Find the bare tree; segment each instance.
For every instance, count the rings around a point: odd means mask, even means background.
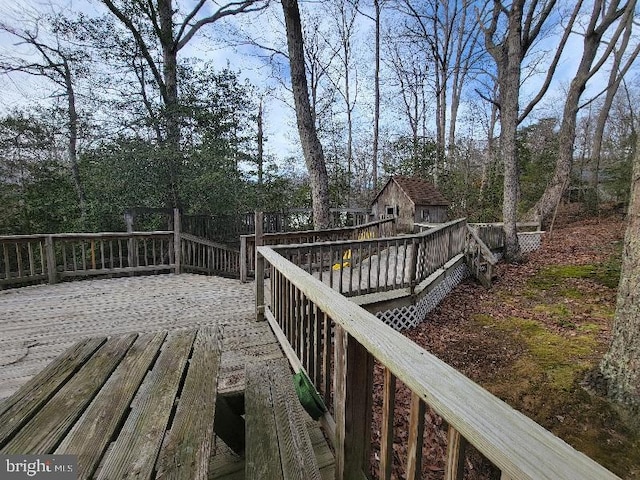
[[[576,117],[581,106],[580,100],[588,81],[600,70],[610,57],[625,32],[627,23],[626,19],[635,14],[636,0],[630,0],[625,3],[620,0],[613,0],[607,5],[606,0],[594,0],[588,23],[583,34],[583,49],[581,59],[574,77],[570,84],[564,105],[563,114],[559,135],[559,147],[558,158],[553,176],[545,191],[534,207],[528,212],[527,216],[539,219],[543,225],[548,224],[556,207],[559,203],[569,183],[573,159],[573,152],[576,130]],[[605,34],[609,34],[604,50],[600,48]]]
[[[182,162],[180,151],[180,110],[178,102],[178,54],[202,28],[229,16],[263,10],[268,4],[268,0],[252,0],[236,1],[221,5],[205,0],[198,0],[188,12],[183,14],[173,4],[172,0],[159,0],[155,3],[141,0],[122,1],[118,3],[114,0],[101,0],[111,13],[124,25],[131,34],[142,57],[146,62],[159,89],[165,112],[165,144],[172,152],[167,164],[169,175],[169,194],[168,203],[175,207],[179,207],[181,202],[178,190],[178,180]],[[149,39],[144,33],[145,25],[152,25],[153,38]],[[155,45],[151,42],[156,42],[160,45],[161,61],[154,56]],[[212,14],[208,7],[210,3],[213,8]]]
[[[305,68],[304,48],[300,13],[297,0],[282,0],[282,4],[285,21],[291,77],[298,129],[311,184],[314,220],[315,229],[326,228],[329,224],[329,200],[328,179],[323,150],[317,134],[309,100],[309,93]]]
[[[354,70],[354,54],[353,37],[355,33],[358,4],[357,0],[348,3],[340,0],[334,3],[334,22],[338,41],[334,48],[334,55],[339,61],[339,68],[333,71],[333,82],[344,103],[347,130],[346,151],[347,173],[347,206],[351,206],[351,189],[353,165],[354,113],[358,92],[358,85],[357,70]]]
[[[407,43],[388,35],[386,39],[386,47],[389,51],[386,57],[386,61],[393,77],[392,84],[397,90],[396,98],[400,96],[399,101],[394,103],[406,119],[411,134],[412,156],[415,162],[420,155],[420,141],[425,137],[427,97],[426,90],[429,78],[429,72],[426,66],[429,61],[429,54],[411,42]]]
[[[78,145],[79,117],[76,102],[76,72],[87,59],[86,55],[66,44],[54,33],[56,18],[52,18],[49,26],[51,31],[48,39],[42,39],[40,25],[46,21],[44,18],[36,18],[32,29],[18,29],[5,24],[0,24],[0,30],[8,33],[18,40],[18,45],[25,45],[31,48],[36,57],[22,58],[18,56],[11,56],[0,58],[0,73],[11,74],[16,72],[47,78],[61,89],[61,96],[66,99],[67,141],[67,154],[70,167],[72,180],[76,190],[81,217],[81,222],[84,226],[87,211],[86,199],[78,163]]]
[[[473,14],[475,3],[468,0],[456,0],[444,2],[437,0],[431,0],[427,2],[417,2],[413,0],[404,0],[401,4],[401,10],[412,21],[407,24],[408,36],[427,45],[433,65],[433,82],[436,105],[436,140],[441,152],[454,147],[456,126],[458,111],[464,87],[470,78],[473,66],[486,54],[479,46],[481,33],[480,25]]]
[[[640,42],[637,42],[635,48],[628,55],[627,52],[632,34],[634,15],[626,15],[624,21],[626,25],[620,46],[614,49],[613,56],[613,61],[610,72],[604,101],[599,111],[596,123],[593,139],[593,155],[595,159],[595,163],[593,175],[593,182],[595,198],[595,203],[596,213],[599,209],[600,198],[599,191],[599,177],[602,146],[606,121],[609,115],[616,94],[623,79],[640,52]]]
[[[523,61],[540,35],[556,4],[556,0],[545,0],[541,2],[537,0],[514,0],[508,7],[499,0],[494,0],[488,19],[482,23],[486,48],[496,64],[498,89],[498,105],[500,112],[500,153],[504,169],[503,217],[505,233],[505,260],[512,262],[520,261],[521,256],[516,227],[519,184],[516,141],[517,127],[543,97],[548,89],[554,73],[580,8],[582,0],[578,1],[565,28],[549,67],[543,84],[538,92],[521,112],[519,102]],[[500,27],[505,22],[506,32]]]

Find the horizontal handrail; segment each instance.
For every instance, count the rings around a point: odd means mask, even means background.
[[[258,247],[258,252],[272,268],[271,311],[280,324],[316,386],[324,395],[336,420],[336,435],[333,440],[336,451],[337,478],[356,478],[353,469],[365,469],[362,452],[367,450],[368,436],[361,434],[370,430],[370,385],[368,355],[380,362],[390,374],[384,378],[399,379],[413,392],[411,423],[410,428],[412,432],[424,424],[424,402],[449,424],[451,438],[461,435],[502,471],[503,478],[522,479],[617,479],[615,475],[543,428],[366,311],[286,259],[271,247]],[[419,463],[422,433],[410,436],[409,470],[414,470]],[[386,395],[383,415],[393,415],[393,405],[390,412]],[[333,397],[326,391],[329,385],[328,378],[333,378]],[[332,343],[335,343],[333,361],[328,358]],[[451,456],[460,454],[454,449],[449,449]],[[333,324],[333,333],[327,332]],[[447,464],[457,463],[455,458]]]
[[[84,233],[80,232],[49,234],[14,235],[0,236],[0,242],[4,242],[23,241],[43,239],[49,237],[55,239],[94,239],[107,238],[140,237],[167,236],[173,234],[173,231],[151,231],[149,232],[139,231],[133,232],[100,232],[96,233],[92,232],[88,232]]]

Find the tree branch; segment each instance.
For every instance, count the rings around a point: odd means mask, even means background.
[[[110,0],[101,0],[105,5],[123,24],[132,34],[142,54],[150,68],[159,87],[162,96],[166,101],[166,86],[162,76],[156,65],[146,44],[141,34],[130,19]]]
[[[212,15],[199,20],[186,32],[187,23],[183,23],[179,36],[176,37],[176,52],[184,47],[197,32],[201,28],[205,25],[213,23],[225,17],[242,13],[257,12],[265,9],[268,5],[269,1],[262,3],[262,0],[244,0],[246,1],[231,2],[221,7]],[[256,3],[260,4],[254,8],[250,8]],[[180,36],[184,33],[183,37]]]
[[[552,62],[547,71],[547,75],[543,84],[535,98],[530,101],[518,118],[518,123],[520,123],[526,118],[536,105],[544,96],[547,92],[558,65],[562,53],[565,47],[575,21],[582,6],[583,0],[579,0],[576,5],[569,20],[569,21],[564,30],[563,35],[557,48]]]

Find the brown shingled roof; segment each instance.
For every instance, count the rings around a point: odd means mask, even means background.
[[[450,202],[446,200],[433,184],[426,180],[415,177],[401,176],[392,176],[375,198],[374,202],[390,181],[395,181],[398,185],[416,205],[437,205],[448,206]]]

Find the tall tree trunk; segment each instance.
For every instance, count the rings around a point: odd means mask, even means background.
[[[374,0],[375,16],[375,61],[374,84],[374,116],[373,147],[372,177],[373,189],[377,189],[378,177],[378,160],[379,138],[380,97],[380,43],[381,15],[380,0]]]
[[[180,114],[178,102],[177,53],[173,31],[173,12],[171,0],[158,0],[158,14],[160,26],[160,32],[159,39],[161,44],[163,60],[162,64],[164,83],[164,93],[166,132],[166,143],[169,150],[168,156],[165,160],[167,164],[169,187],[168,207],[178,208],[182,207],[179,192],[179,181],[182,162],[180,151]]]
[[[508,21],[509,23],[507,37],[502,48],[502,61],[498,63],[500,120],[501,129],[499,138],[501,157],[504,167],[504,181],[503,218],[505,234],[505,259],[509,262],[517,262],[521,260],[521,252],[516,229],[519,182],[517,159],[517,132],[519,109],[519,92],[521,69],[521,63],[523,56],[521,40],[523,8],[523,1],[515,1],[512,5]]]
[[[638,142],[635,153],[625,239],[620,283],[618,288],[617,303],[614,321],[612,342],[600,365],[600,370],[607,384],[607,394],[613,400],[630,406],[636,410],[640,410],[640,237],[638,233],[640,229],[640,141]]]
[[[86,218],[86,198],[80,174],[77,152],[78,126],[78,116],[76,106],[75,94],[70,67],[66,59],[63,59],[64,79],[68,104],[68,120],[69,124],[68,155],[70,163],[73,182],[78,198],[80,213],[81,226],[85,228]]]
[[[285,21],[293,93],[299,134],[307,168],[310,176],[314,219],[314,228],[319,229],[329,227],[329,196],[327,172],[321,143],[318,138],[311,111],[305,68],[302,29],[299,9],[297,0],[282,0],[282,4]]]

